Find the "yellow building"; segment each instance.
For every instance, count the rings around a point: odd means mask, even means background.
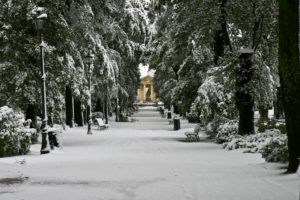
[[[156,96],[154,91],[153,78],[152,76],[148,75],[141,78],[141,84],[139,89],[138,90],[138,96],[137,98],[138,102],[154,102],[156,100]]]

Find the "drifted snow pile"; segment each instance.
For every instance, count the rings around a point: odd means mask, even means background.
[[[0,157],[19,155],[25,154],[29,151],[31,142],[31,137],[36,135],[36,130],[34,129],[30,129],[24,126],[24,122],[25,122],[23,114],[19,112],[15,112],[10,108],[6,106],[2,106],[4,107],[0,107]],[[30,122],[26,120],[27,124]]]

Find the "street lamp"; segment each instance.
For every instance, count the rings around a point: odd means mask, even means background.
[[[91,83],[92,71],[94,56],[91,51],[90,51],[86,58],[86,63],[87,63],[89,68],[88,69],[88,84],[89,90],[88,111],[88,129],[87,134],[92,134],[91,128],[92,124],[92,112],[91,105],[92,107],[91,98]]]
[[[44,9],[45,8],[39,7],[37,10],[37,15],[35,19],[35,25],[40,37],[40,50],[41,66],[41,70],[42,88],[41,86],[42,94],[42,123],[41,127],[42,133],[42,139],[41,154],[44,154],[49,153],[47,138],[47,131],[48,133],[47,126],[47,114],[46,95],[46,76],[44,66],[44,50],[43,35],[44,23],[47,18],[47,14],[43,13]]]

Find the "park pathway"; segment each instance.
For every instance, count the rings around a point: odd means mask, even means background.
[[[244,154],[239,151],[224,151],[221,146],[205,140],[197,143],[191,143],[185,142],[184,132],[194,126],[181,119],[182,130],[173,131],[167,120],[160,117],[157,111],[148,107],[141,109],[134,117],[139,121],[131,123],[120,123],[110,122],[111,127],[107,130],[98,130],[94,126],[93,135],[86,135],[86,128],[76,128],[70,129],[63,135],[63,148],[55,150],[46,155],[39,155],[39,145],[33,145],[30,155],[0,159],[0,178],[15,177],[23,179],[23,183],[6,185],[0,183],[0,200],[6,200],[134,200],[280,200],[298,200],[299,188],[297,174],[285,176],[279,175],[281,171],[276,164],[266,164],[258,154]]]

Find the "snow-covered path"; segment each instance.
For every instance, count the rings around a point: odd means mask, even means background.
[[[63,149],[53,151],[47,155],[39,155],[39,145],[33,145],[30,155],[0,159],[0,178],[23,178],[24,183],[7,185],[0,182],[0,200],[6,200],[88,200],[209,200],[297,200],[299,194],[298,175],[279,175],[283,171],[278,168],[279,164],[267,164],[261,159],[259,154],[244,154],[239,151],[224,151],[220,146],[204,140],[198,143],[190,143],[184,142],[184,131],[193,127],[182,119],[181,123],[182,129],[178,131],[173,131],[167,120],[160,118],[156,111],[145,109],[133,116],[140,121],[132,123],[117,123],[111,122],[111,127],[107,130],[93,130],[94,135],[86,135],[86,129],[82,128],[69,129],[64,136]]]

